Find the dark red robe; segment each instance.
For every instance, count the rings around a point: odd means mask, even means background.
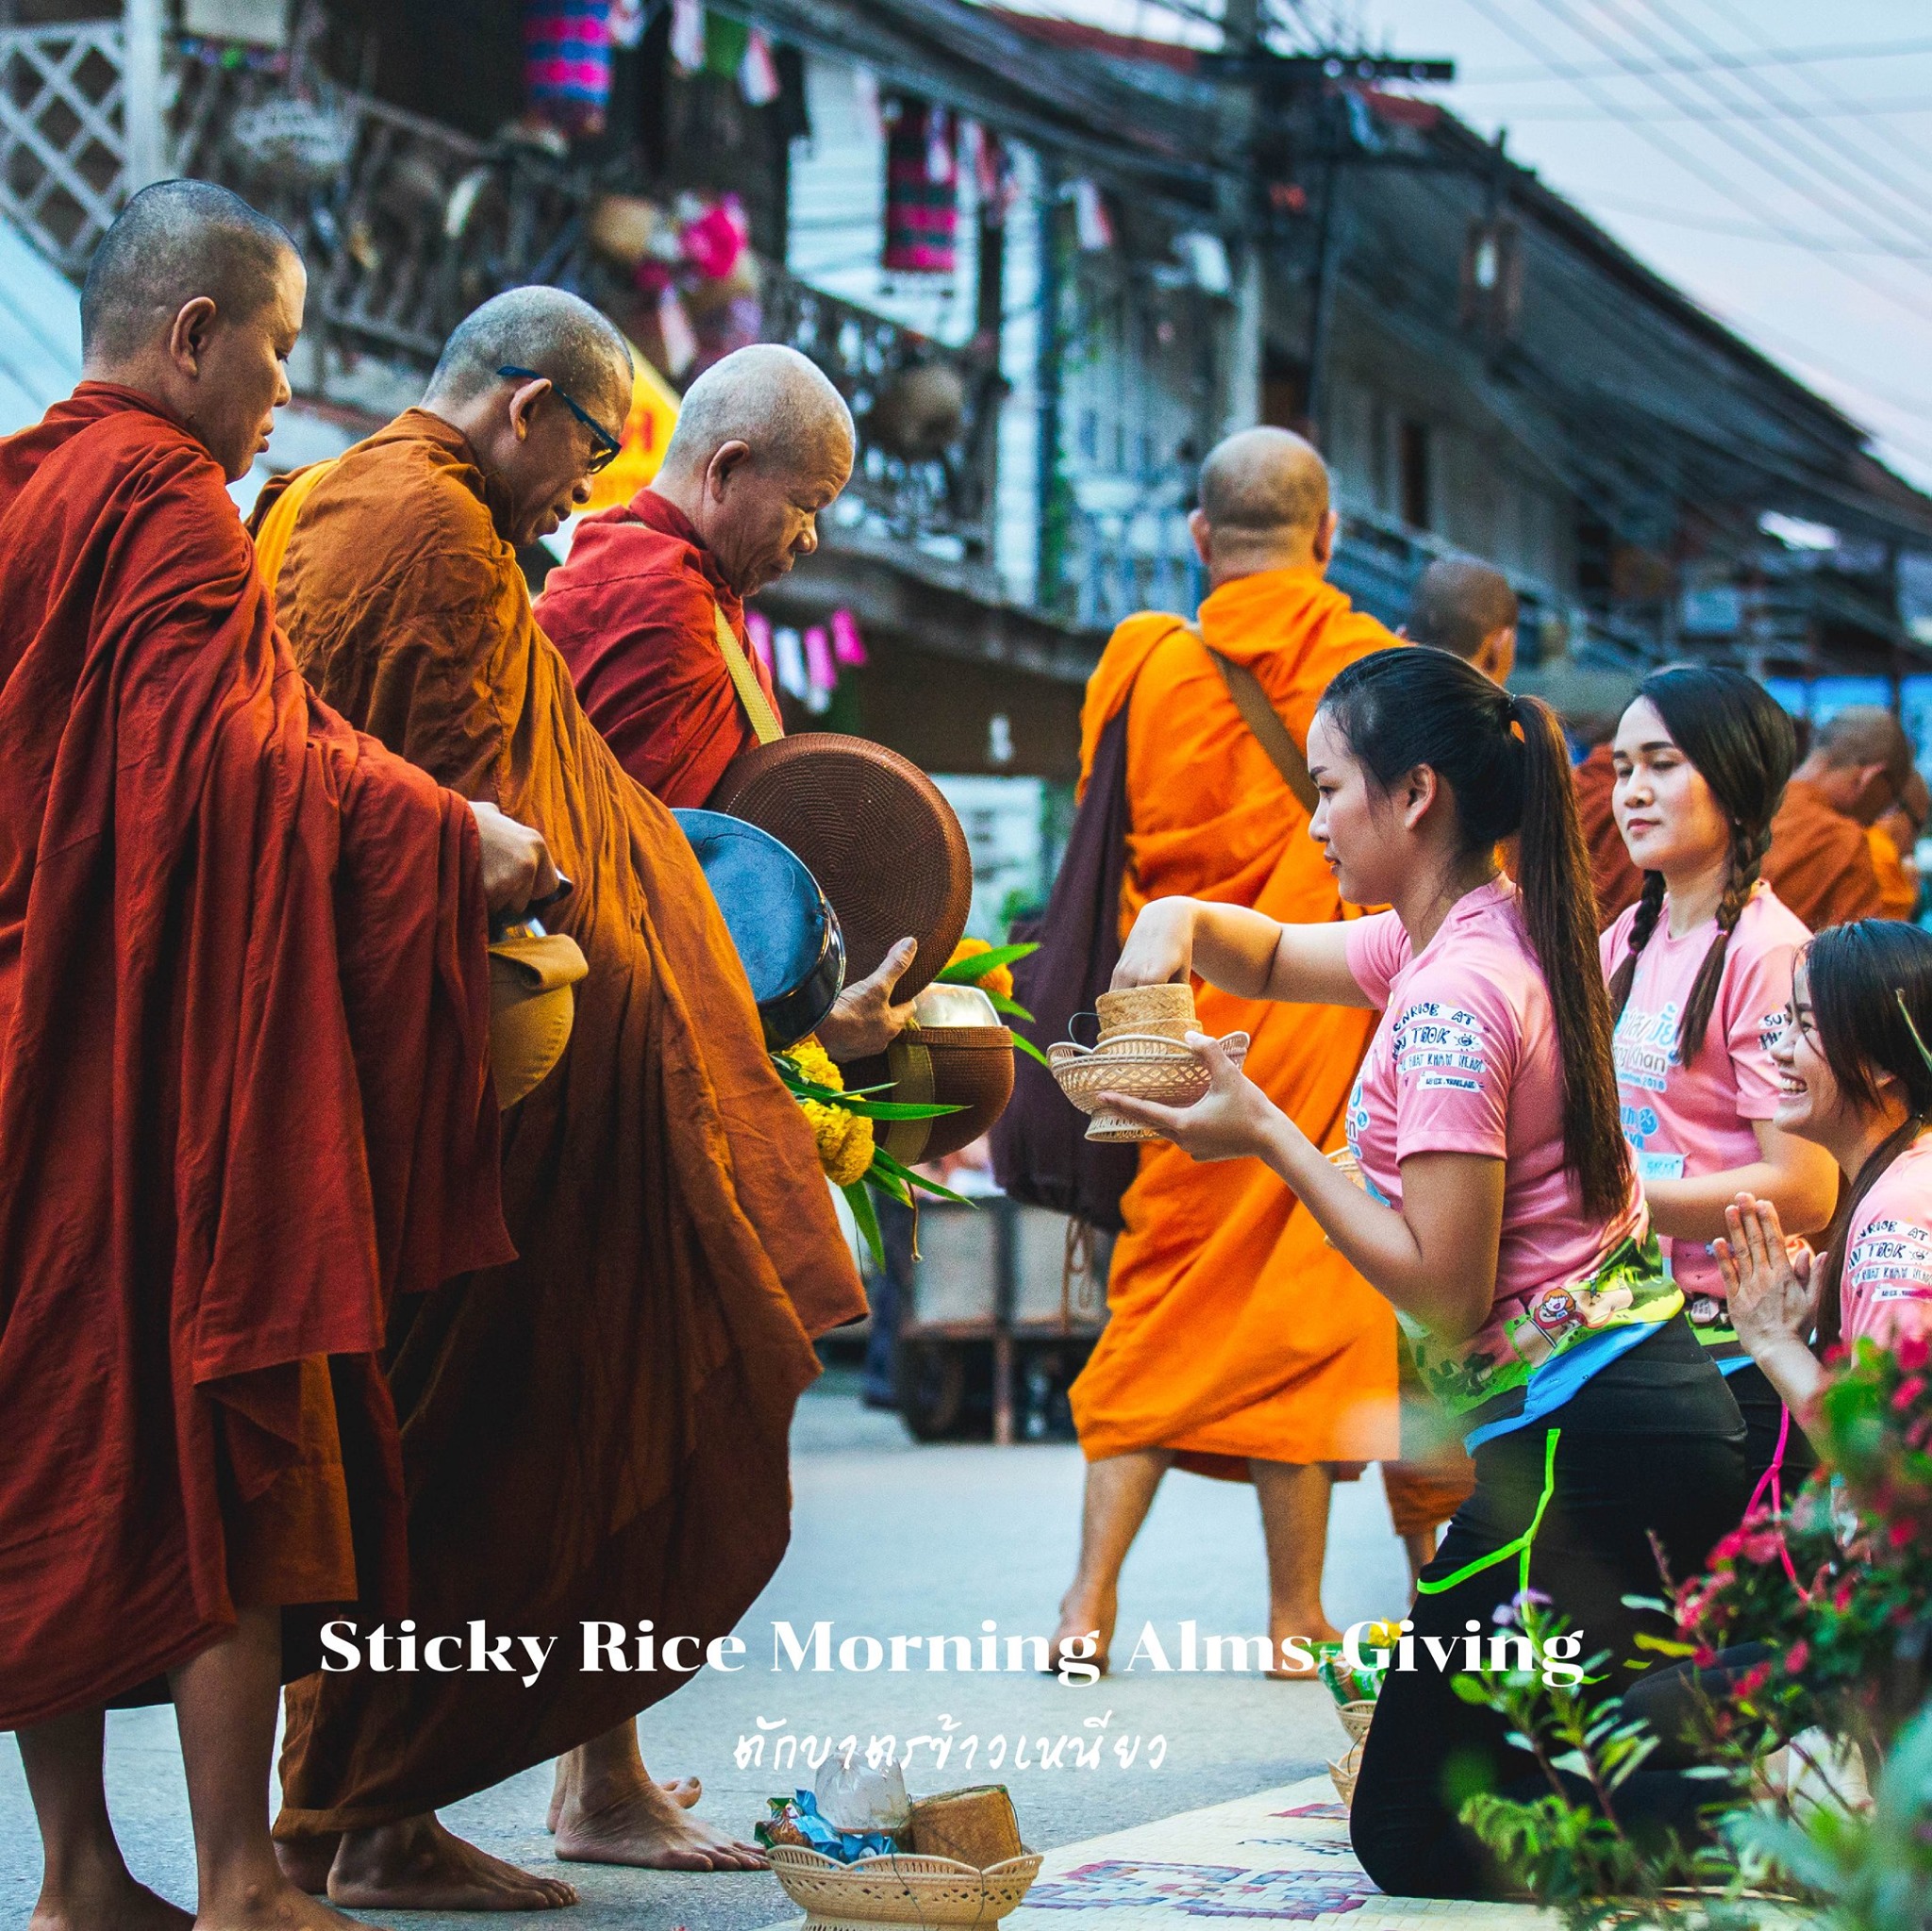
[[[732,759],[758,742],[718,646],[715,613],[724,611],[776,714],[779,703],[768,671],[749,646],[742,608],[690,522],[676,507],[646,487],[626,505],[586,518],[577,527],[568,561],[550,573],[535,609],[539,624],[562,654],[586,713],[628,774],[666,806],[702,807]]]
[[[399,1461],[392,1408],[375,1364],[391,1295],[509,1257],[498,1192],[498,1117],[488,1082],[486,918],[474,819],[461,800],[350,728],[310,696],[277,629],[219,467],[190,432],[135,391],[88,382],[35,427],[0,443],[0,1730],[112,1701],[193,1655],[232,1627],[230,1521],[304,1453],[303,1362],[331,1356],[362,1601],[398,1606],[403,1581]]]

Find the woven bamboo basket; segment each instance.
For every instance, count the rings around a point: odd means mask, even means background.
[[[1358,1742],[1352,1745],[1342,1757],[1329,1763],[1328,1769],[1340,1800],[1344,1806],[1351,1806],[1361,1765],[1362,1745]]]
[[[999,1922],[1018,1906],[1041,1870],[1042,1856],[1028,1853],[982,1870],[948,1858],[903,1853],[845,1865],[808,1848],[774,1844],[770,1853],[774,1873],[790,1898],[806,1909],[805,1931],[874,1931],[878,1925],[987,1925]]]
[[[1091,1050],[1065,1040],[1048,1048],[1051,1073],[1074,1105],[1091,1117],[1086,1138],[1097,1141],[1150,1140],[1159,1136],[1101,1107],[1101,1096],[1108,1090],[1174,1107],[1190,1107],[1207,1092],[1211,1077],[1205,1062],[1189,1047],[1164,1036],[1135,1032],[1108,1035]],[[1219,1042],[1238,1067],[1244,1060],[1250,1036],[1237,1031]]]
[[[1191,985],[1180,983],[1121,990],[1099,994],[1095,1003],[1102,1043],[1119,1033],[1150,1034],[1182,1041],[1190,1031],[1200,1031]]]
[[[1373,1698],[1347,1702],[1338,1706],[1338,1713],[1354,1745],[1359,1745],[1366,1740],[1375,1706]]]

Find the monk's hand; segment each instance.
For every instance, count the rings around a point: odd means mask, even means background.
[[[1117,990],[1173,983],[1188,979],[1192,962],[1195,908],[1192,901],[1185,898],[1156,899],[1141,908],[1111,978],[1111,990]]]
[[[1724,1211],[1728,1234],[1712,1243],[1726,1291],[1731,1323],[1746,1351],[1756,1358],[1795,1343],[1806,1346],[1815,1321],[1820,1282],[1809,1247],[1787,1242],[1774,1204],[1741,1192]]]
[[[816,1032],[820,1043],[835,1062],[844,1063],[882,1054],[906,1027],[913,1015],[910,1002],[894,1005],[891,994],[917,954],[917,941],[908,936],[898,941],[871,976],[842,990]]]
[[[558,875],[545,841],[539,832],[511,819],[494,806],[479,801],[471,801],[481,842],[483,886],[491,913],[520,912],[534,899],[545,898],[558,890]]]
[[[1211,1072],[1208,1092],[1191,1106],[1181,1109],[1109,1091],[1100,1101],[1106,1110],[1133,1121],[1178,1145],[1198,1161],[1214,1161],[1265,1154],[1288,1123],[1285,1115],[1229,1057],[1217,1040],[1199,1033],[1189,1033],[1187,1042]]]

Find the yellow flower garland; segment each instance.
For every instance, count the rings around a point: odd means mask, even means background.
[[[840,1107],[808,1098],[798,1101],[813,1132],[821,1167],[834,1185],[843,1188],[860,1181],[872,1165],[875,1151],[873,1121]],[[814,1038],[808,1038],[788,1050],[805,1081],[842,1092],[843,1081],[839,1068]]]
[[[982,989],[1008,999],[1015,995],[1011,969],[1004,965],[992,969],[976,982]],[[984,954],[993,949],[988,941],[967,937],[961,939],[955,948],[948,965]]]

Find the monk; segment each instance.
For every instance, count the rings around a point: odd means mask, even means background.
[[[1473,557],[1439,558],[1426,566],[1416,583],[1408,620],[1401,633],[1411,641],[1446,650],[1469,661],[1499,686],[1507,683],[1515,664],[1520,602],[1506,574]]]
[[[1896,716],[1880,707],[1856,706],[1838,712],[1818,727],[1807,754],[1790,778],[1774,822],[1762,873],[1784,902],[1811,929],[1879,915],[1885,899],[1865,830],[1903,796],[1912,773],[1912,748]]]
[[[1332,1635],[1319,1594],[1335,1468],[1397,1457],[1395,1324],[1385,1305],[1333,1250],[1308,1214],[1254,1161],[1200,1166],[1168,1143],[1148,1143],[1125,1197],[1108,1289],[1110,1321],[1070,1397],[1088,1469],[1079,1569],[1060,1608],[1059,1639],[1098,1631],[1103,1655],[1114,1631],[1120,1567],[1169,1467],[1255,1482],[1269,1552],[1272,1637]],[[1325,468],[1310,445],[1285,430],[1257,427],[1226,439],[1205,460],[1191,528],[1211,584],[1195,630],[1172,615],[1138,614],[1117,627],[1089,685],[1082,718],[1083,773],[1109,719],[1126,707],[1129,841],[1122,930],[1149,899],[1180,893],[1248,905],[1286,922],[1346,917],[1302,807],[1238,710],[1209,649],[1249,668],[1300,745],[1324,686],[1346,664],[1396,640],[1324,580],[1337,529]],[[1322,1146],[1342,1144],[1344,1110],[1374,1015],[1270,1007],[1201,989],[1198,1008],[1205,1032],[1248,1031],[1250,1072]]]
[[[350,1922],[283,1879],[268,1837],[269,1766],[281,1675],[312,1668],[323,1616],[399,1614],[406,1597],[397,1433],[376,1358],[391,1301],[508,1257],[488,1061],[487,914],[557,884],[540,839],[358,737],[303,687],[226,492],[266,444],[302,318],[306,277],[289,236],[221,188],[176,180],[136,194],[95,252],[81,301],[84,381],[0,451],[0,1729],[15,1729],[46,1853],[33,1931],[165,1931],[191,1919],[134,1881],[116,1843],[102,1788],[105,1706],[174,1699],[187,1775],[203,1931],[340,1931]]]
[[[750,645],[743,603],[817,550],[816,520],[841,492],[851,474],[856,446],[851,413],[836,388],[806,356],[780,344],[755,344],[721,358],[686,391],[659,474],[628,503],[588,518],[576,529],[568,559],[546,577],[536,617],[566,659],[587,715],[634,779],[671,807],[703,807],[734,757],[779,733],[777,694],[768,670]],[[884,1051],[911,1015],[890,995],[915,956],[915,941],[905,937],[872,974],[845,989],[817,1036],[835,1061],[854,1061]],[[736,668],[721,647],[720,624],[736,645]]]
[[[643,1771],[634,1716],[685,1679],[675,1670],[584,1672],[580,1623],[710,1640],[728,1633],[774,1571],[789,1540],[788,1434],[796,1396],[818,1372],[811,1338],[865,1311],[807,1123],[766,1056],[752,993],[693,853],[669,810],[628,777],[585,717],[560,657],[535,621],[516,554],[583,503],[602,453],[614,445],[633,380],[625,340],[595,309],[559,290],[528,287],[491,299],[457,328],[418,407],[327,467],[269,491],[256,517],[265,557],[281,550],[276,607],[308,676],[354,723],[465,795],[490,799],[541,828],[575,892],[554,916],[590,961],[564,1063],[507,1119],[504,1205],[521,1258],[431,1301],[393,1342],[389,1366],[401,1421],[419,1630],[496,1629],[558,1637],[559,1650],[531,1689],[513,1673],[412,1678],[361,1672],[314,1676],[291,1691],[278,1836],[291,1866],[339,1901],[391,1908],[523,1908],[556,1902],[555,1886],[497,1863],[450,1835],[428,1813],[543,1759],[569,1753],[554,1819],[558,1857],[700,1870],[757,1868],[762,1854],[692,1817]]]
[[[1914,769],[1898,801],[1867,829],[1867,839],[1882,895],[1879,916],[1895,920],[1911,920],[1917,909],[1921,882],[1915,851],[1932,804],[1932,795],[1923,775]]]

